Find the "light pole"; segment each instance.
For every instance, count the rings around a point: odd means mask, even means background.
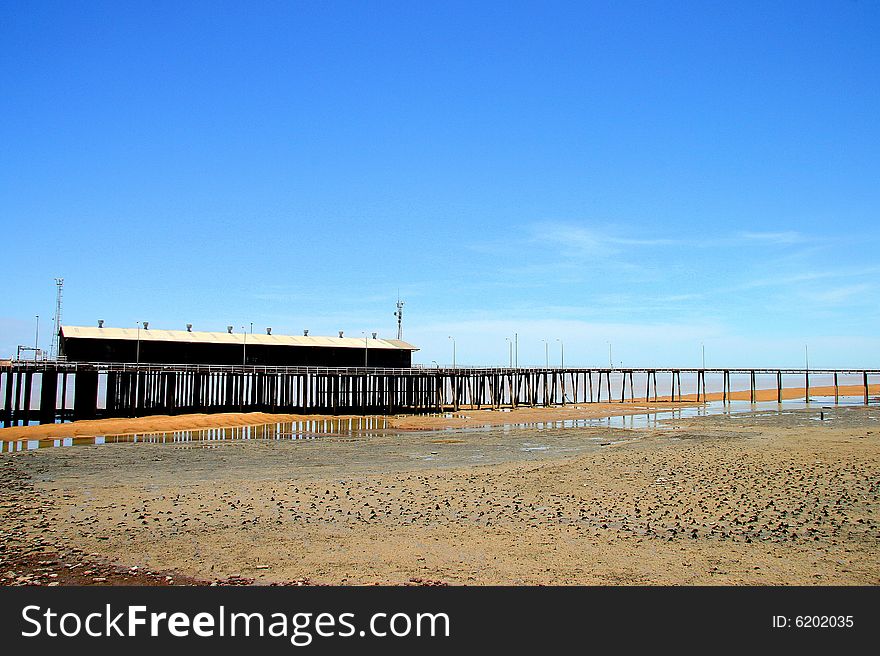
[[[702,349],[702,369],[705,369],[705,345],[703,344],[701,345]]]
[[[609,368],[613,369],[612,352],[612,346],[610,342],[608,342],[609,352]]]
[[[140,322],[136,322],[137,330],[136,354],[136,364],[139,368],[140,339],[139,335],[140,331]]]
[[[557,338],[556,341],[560,343],[561,355],[561,368],[564,369],[564,344],[562,340]]]
[[[365,356],[364,365],[365,369],[367,368],[368,364],[368,344],[367,333],[366,331],[362,331],[363,336],[364,334],[365,346]]]
[[[505,338],[508,343],[509,349],[509,367],[512,367],[513,363],[513,344],[512,340],[508,337]]]
[[[34,357],[35,362],[37,358],[38,345],[39,341],[39,315],[35,315],[36,317],[36,325],[35,340]]]
[[[243,334],[243,366],[246,365],[246,344],[247,334],[244,326],[240,326]]]
[[[545,368],[549,369],[549,348],[547,340],[543,339],[541,340],[545,345]]]
[[[515,333],[515,339],[514,337],[515,347],[515,357],[514,362],[515,368],[518,368],[518,333]]]
[[[436,369],[439,369],[439,365],[437,361],[436,360],[432,360],[432,362],[435,366]]]
[[[451,336],[447,336],[449,337],[447,338],[452,340],[453,350],[453,369],[457,368],[456,367],[456,348],[455,339]]]

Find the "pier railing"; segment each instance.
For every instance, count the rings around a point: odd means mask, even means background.
[[[735,377],[752,403],[757,402],[758,378],[764,377],[761,389],[776,388],[776,400],[782,403],[784,384],[795,378],[809,401],[811,382],[823,377],[839,401],[842,376],[858,388],[865,405],[870,401],[870,378],[880,376],[879,369],[706,368],[512,367],[416,367],[406,368],[232,365],[74,362],[41,360],[13,362],[0,368],[0,414],[4,426],[85,419],[204,412],[274,412],[312,414],[387,414],[456,411],[462,408],[496,408],[602,402],[707,400],[707,377],[719,386],[720,401],[729,402],[734,392],[732,381]]]

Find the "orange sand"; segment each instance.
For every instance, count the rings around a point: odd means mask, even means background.
[[[518,423],[530,423],[571,419],[585,419],[634,414],[691,405],[697,402],[696,394],[686,394],[680,401],[672,402],[668,396],[658,398],[656,402],[639,398],[625,403],[613,402],[568,404],[564,406],[542,407],[519,407],[506,412],[488,409],[463,408],[460,412],[422,415],[402,415],[386,417],[388,428],[407,430],[423,430]],[[312,415],[253,413],[218,413],[214,414],[159,415],[137,418],[121,418],[77,421],[71,423],[13,427],[0,429],[0,441],[27,439],[34,440],[112,434],[116,435],[252,425],[280,422],[330,419],[328,415]],[[841,385],[838,390],[841,396],[863,396],[865,387],[859,385]],[[805,397],[805,388],[783,388],[783,399],[791,400]],[[756,392],[757,401],[774,401],[777,397],[777,389],[763,389]],[[834,386],[810,387],[810,396],[834,396]],[[731,400],[750,400],[749,390],[731,392]],[[706,394],[708,401],[723,400],[720,391]],[[869,395],[880,395],[880,384],[869,385]],[[342,420],[349,416],[335,417]]]

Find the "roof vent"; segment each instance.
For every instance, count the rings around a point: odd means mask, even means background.
[[[191,323],[187,323],[186,326],[187,332],[192,332],[192,325]]]
[[[303,334],[304,336],[308,336],[309,331],[308,329],[304,329]]]
[[[149,328],[149,322],[144,320],[143,325],[144,330],[148,330]]]
[[[266,333],[267,335],[271,335],[272,328],[271,327],[267,327],[266,329]]]
[[[227,332],[230,334],[232,334],[233,330],[233,326],[229,325],[228,327],[227,325]]]
[[[343,331],[340,330],[339,333],[339,338],[343,338]]]
[[[104,320],[98,320],[98,326],[99,328],[103,328]]]
[[[372,338],[375,339],[377,339],[377,333],[375,332],[372,333]]]

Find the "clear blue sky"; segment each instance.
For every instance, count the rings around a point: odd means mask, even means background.
[[[0,215],[3,239],[0,356],[34,340],[34,315],[41,316],[41,345],[47,347],[56,275],[65,277],[65,324],[128,326],[147,319],[156,327],[224,330],[228,324],[295,333],[360,335],[363,329],[394,336],[397,289],[406,301],[405,338],[422,348],[415,361],[451,363],[453,335],[459,364],[506,364],[507,338],[518,332],[520,364],[542,364],[546,339],[556,363],[562,340],[567,365],[607,363],[610,341],[615,362],[628,366],[697,365],[705,343],[707,365],[801,366],[808,343],[811,366],[880,366],[880,2],[722,2],[16,2],[0,3]]]

